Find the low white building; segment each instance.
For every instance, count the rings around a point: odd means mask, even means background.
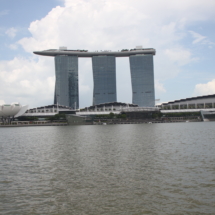
[[[28,105],[26,105],[22,106],[22,105],[16,102],[9,104],[4,104],[0,105],[0,118],[2,122],[10,122],[11,120],[12,119],[16,117],[22,116],[26,111],[28,109]]]
[[[191,109],[195,110],[210,109],[214,109],[215,107],[215,94],[211,95],[209,95],[194,97],[183,99],[172,101],[171,101],[167,103],[162,103],[160,106],[161,109],[164,110],[177,110],[175,109],[181,110],[185,109],[186,110]]]

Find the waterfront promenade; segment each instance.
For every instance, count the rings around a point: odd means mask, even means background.
[[[54,122],[52,123],[44,121],[32,121],[34,122],[29,121],[25,121],[17,122],[19,121],[14,121],[10,124],[0,124],[0,127],[20,127],[35,126],[65,126],[69,124],[66,122]]]

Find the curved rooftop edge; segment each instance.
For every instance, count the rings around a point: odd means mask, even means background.
[[[132,55],[146,55],[151,54],[149,55],[154,55],[156,54],[156,50],[152,48],[148,48],[144,49],[138,50],[133,50],[111,51],[101,51],[89,52],[85,50],[84,51],[78,50],[65,50],[53,49],[41,51],[35,51],[32,53],[39,55],[45,56],[49,56],[53,57],[59,55],[75,56],[80,57],[84,57],[103,56],[107,56],[124,57],[128,57]]]
[[[206,95],[194,97],[187,98],[178,100],[171,101],[160,104],[162,105],[167,105],[181,102],[185,102],[197,100],[202,99],[215,99],[215,94],[210,94],[212,95]]]
[[[16,102],[15,102],[11,104],[6,104],[0,105],[0,117],[16,117],[20,116],[24,114],[28,108],[28,105],[26,105],[22,106],[22,105]]]

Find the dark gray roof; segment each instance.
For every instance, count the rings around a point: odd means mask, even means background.
[[[162,105],[166,105],[176,103],[177,102],[178,103],[179,102],[190,101],[198,99],[214,98],[215,98],[215,94],[211,94],[213,95],[208,95],[193,97],[188,98],[177,100],[171,101],[166,103],[162,103]]]
[[[61,105],[53,104],[54,105],[49,105],[35,108],[30,109],[28,110],[33,110],[38,109],[38,110],[46,108],[44,109],[48,108],[47,109],[53,108],[57,108],[58,107],[60,109],[71,109],[72,111],[72,108],[70,107]]]
[[[87,107],[85,108],[91,109],[95,109],[95,107],[99,108],[103,108],[105,105],[105,107],[120,106],[125,106],[134,107],[138,107],[138,105],[126,103],[118,102],[111,102],[109,103],[104,103],[92,106]]]

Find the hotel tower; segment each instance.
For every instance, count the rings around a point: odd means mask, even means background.
[[[65,47],[61,47],[58,49],[53,49],[42,51],[34,51],[35,54],[46,56],[51,56],[55,58],[55,73],[56,79],[54,97],[54,104],[58,104],[68,106],[74,109],[78,109],[79,107],[78,73],[78,57],[88,57],[92,59],[93,79],[94,83],[93,96],[93,105],[96,105],[104,103],[115,102],[117,101],[116,78],[116,57],[129,57],[132,89],[132,103],[142,107],[153,107],[155,104],[154,77],[153,56],[155,53],[155,49],[149,48],[144,50],[140,45],[134,49],[129,50],[125,49],[117,52],[107,51],[101,51],[89,52],[86,50],[69,50]]]

